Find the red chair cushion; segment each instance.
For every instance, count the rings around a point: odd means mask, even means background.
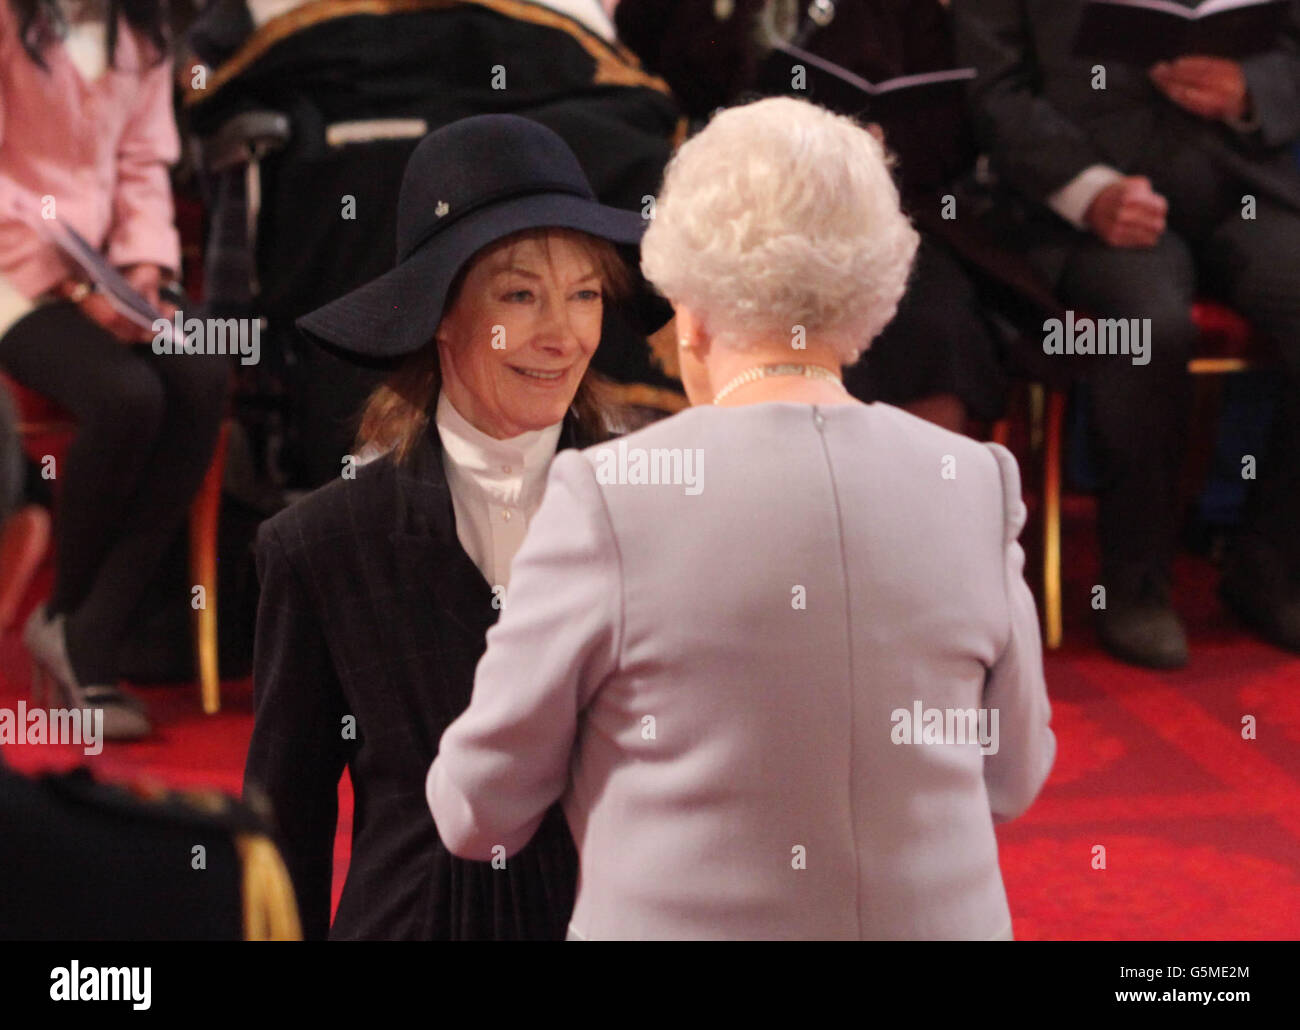
[[[1198,300],[1192,304],[1192,319],[1199,332],[1199,339],[1195,354],[1196,358],[1236,358],[1249,361],[1260,360],[1260,340],[1246,319],[1234,310],[1214,301]]]
[[[0,371],[0,386],[9,391],[20,423],[34,423],[39,424],[56,423],[67,423],[70,427],[74,421],[71,415],[50,399],[20,384]]]

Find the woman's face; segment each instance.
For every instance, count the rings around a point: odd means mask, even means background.
[[[561,422],[571,403],[600,339],[603,305],[601,280],[596,265],[572,239],[556,234],[546,240],[524,239],[477,257],[467,273],[457,299],[442,320],[436,334],[445,393],[453,405],[472,425],[494,438],[504,439]]]

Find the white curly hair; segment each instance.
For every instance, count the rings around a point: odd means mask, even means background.
[[[849,364],[893,318],[907,282],[920,237],[903,213],[881,142],[854,121],[805,101],[784,97],[766,99],[720,112],[673,156],[641,247],[643,274],[666,298],[697,313],[721,343],[742,349],[750,335],[794,332],[796,326],[824,335]]]

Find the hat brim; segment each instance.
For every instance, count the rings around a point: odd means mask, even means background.
[[[515,232],[536,228],[561,228],[577,230],[619,244],[638,244],[645,230],[645,221],[638,213],[610,207],[571,194],[550,193],[514,198],[469,214],[440,231],[389,272],[296,320],[295,325],[312,339],[331,349],[374,361],[392,360],[420,349],[431,340],[442,317],[449,287],[462,266],[484,247]]]

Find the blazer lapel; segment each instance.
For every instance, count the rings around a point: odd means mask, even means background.
[[[435,613],[467,636],[480,651],[487,631],[495,622],[500,611],[492,606],[492,588],[464,550],[457,535],[453,504],[444,469],[442,447],[433,422],[408,458],[396,471],[396,524],[392,533],[399,596],[427,600]],[[572,416],[566,416],[557,447],[561,449],[583,445],[586,441]]]
[[[397,522],[393,534],[397,581],[403,596],[428,598],[436,614],[456,625],[461,631],[482,636],[495,620],[496,613],[491,604],[491,588],[458,541],[453,505],[443,466],[442,449],[433,424],[417,444],[408,462],[398,467],[396,481],[397,497]]]

